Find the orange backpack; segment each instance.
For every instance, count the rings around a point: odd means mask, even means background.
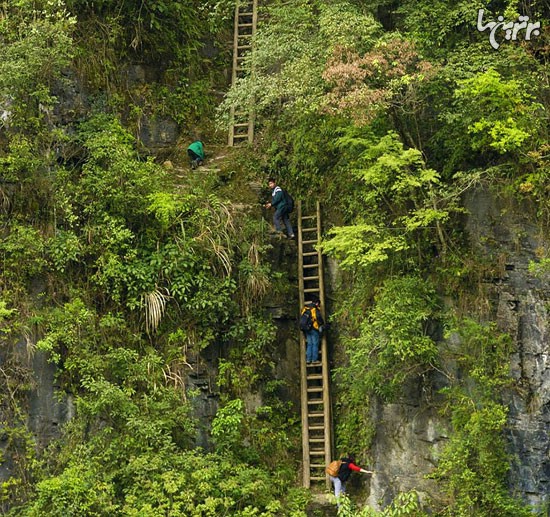
[[[333,460],[326,468],[326,473],[333,477],[339,476],[338,475],[342,462],[342,460]]]

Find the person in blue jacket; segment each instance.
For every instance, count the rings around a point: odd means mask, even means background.
[[[202,165],[205,157],[204,148],[203,143],[199,140],[192,142],[187,149],[187,152],[191,162],[191,168],[194,169],[198,166]]]
[[[268,179],[268,185],[272,192],[272,197],[271,202],[266,203],[266,208],[274,208],[275,210],[273,220],[276,232],[282,233],[282,224],[285,225],[287,232],[287,238],[292,239],[295,237],[292,226],[289,219],[289,213],[286,196],[282,188],[277,185],[276,179],[272,177]]]

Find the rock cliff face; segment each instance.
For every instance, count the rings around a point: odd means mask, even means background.
[[[465,228],[472,247],[494,262],[498,274],[484,280],[484,291],[490,303],[488,315],[495,319],[500,328],[510,334],[518,345],[510,365],[516,388],[504,394],[504,401],[509,407],[508,441],[512,464],[509,479],[511,491],[533,505],[549,504],[550,487],[550,348],[548,332],[548,305],[550,287],[529,272],[528,267],[550,244],[521,208],[494,196],[488,190],[480,189],[465,200],[469,213]],[[434,482],[424,478],[437,464],[439,452],[447,439],[447,423],[439,416],[438,409],[442,401],[438,392],[447,383],[443,375],[434,372],[408,384],[405,397],[393,404],[372,407],[373,419],[377,426],[373,451],[375,476],[356,481],[370,506],[380,508],[389,503],[398,492],[416,489],[422,497],[439,498]],[[298,307],[297,294],[296,289],[277,299],[269,299],[266,308],[272,315],[279,329],[278,342],[272,352],[276,365],[276,377],[285,380],[288,387],[280,396],[293,401],[299,412],[299,353],[296,323]],[[59,425],[70,419],[74,411],[70,397],[58,398],[53,367],[38,353],[32,363],[36,385],[30,399],[29,423],[40,444],[44,444],[57,435]],[[198,445],[209,447],[209,424],[217,409],[216,395],[211,390],[215,357],[203,358],[208,364],[205,370],[199,363],[187,383],[202,391],[196,402],[196,414],[203,422],[197,440]],[[178,128],[174,121],[150,118],[143,121],[140,135],[143,143],[155,151],[175,145],[178,137]],[[296,245],[292,242],[274,242],[272,257],[274,269],[286,273],[291,285],[296,283]],[[64,92],[57,117],[60,123],[69,124],[86,108],[85,93],[76,90]],[[127,81],[133,84],[155,79],[155,72],[136,64],[125,71]],[[338,268],[334,261],[327,261],[328,296],[338,281]],[[0,466],[0,481],[10,476],[10,465],[8,460]],[[0,429],[0,451],[7,439]],[[452,348],[460,345],[451,340],[441,345]],[[261,400],[251,395],[249,404],[260,404]],[[447,367],[451,372],[454,366],[450,363]]]
[[[503,394],[503,401],[509,408],[508,440],[511,465],[509,480],[511,492],[535,507],[542,507],[549,502],[550,482],[550,343],[548,333],[548,314],[549,286],[529,273],[529,266],[549,244],[538,228],[520,207],[516,206],[509,200],[497,198],[485,189],[479,189],[465,200],[469,213],[466,223],[467,235],[473,249],[483,254],[489,262],[493,261],[497,274],[482,280],[482,288],[489,303],[488,316],[495,320],[500,329],[510,334],[516,345],[516,351],[511,358],[510,369],[515,382],[514,389]],[[432,499],[438,497],[434,484],[424,478],[437,463],[438,452],[446,440],[446,424],[437,413],[438,390],[445,385],[445,379],[437,373],[409,385],[406,390],[407,396],[398,403],[374,408],[374,417],[377,427],[374,449],[376,475],[371,480],[368,501],[372,507],[378,508],[388,503],[396,493],[415,488],[421,496],[429,494]],[[448,342],[441,346],[452,347],[459,343]],[[453,364],[446,364],[446,368],[452,372]]]

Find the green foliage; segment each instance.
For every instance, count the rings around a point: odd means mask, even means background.
[[[59,475],[39,483],[36,500],[23,511],[19,509],[17,515],[32,517],[40,515],[60,516],[65,515],[78,516],[91,515],[154,516],[162,515],[202,517],[209,515],[229,514],[239,516],[264,515],[280,515],[284,508],[277,500],[280,488],[271,483],[268,472],[236,462],[231,457],[214,454],[204,454],[199,451],[179,452],[175,450],[168,451],[147,451],[127,458],[116,471],[103,468],[95,456],[90,456],[88,451],[80,450],[81,459],[75,461]],[[114,475],[125,489],[120,493],[114,492]]]
[[[98,466],[89,461],[74,464],[67,468],[58,476],[40,482],[37,486],[37,496],[35,501],[21,514],[30,517],[37,517],[45,514],[57,517],[66,516],[73,517],[95,515],[115,515],[118,507],[114,502],[114,484],[103,481],[98,482]]]
[[[217,412],[216,418],[212,421],[212,435],[215,440],[217,445],[220,450],[232,450],[236,452],[237,448],[241,446],[241,437],[243,433],[242,425],[244,417],[243,406],[243,400],[236,399],[229,402]]]
[[[413,491],[405,493],[400,493],[393,502],[381,511],[376,511],[368,507],[358,509],[345,494],[342,496],[341,505],[338,512],[339,517],[424,517],[429,514],[422,510],[418,500],[418,494]]]
[[[4,124],[28,131],[37,130],[51,115],[51,110],[56,102],[51,89],[53,83],[61,78],[62,71],[67,67],[71,60],[73,47],[71,34],[76,21],[67,11],[62,1],[52,2],[37,2],[24,0],[3,8],[8,10],[0,21],[0,106],[8,113]]]
[[[377,141],[370,136],[358,137],[354,131],[339,140],[339,147],[345,152],[351,149],[356,158],[350,163],[350,173],[360,181],[363,187],[362,207],[353,226],[336,227],[330,230],[328,239],[323,242],[322,247],[327,254],[333,255],[340,260],[343,268],[363,267],[382,262],[408,249],[416,231],[437,236],[443,251],[446,245],[440,226],[449,218],[449,212],[455,207],[439,193],[440,178],[436,171],[426,168],[420,152],[415,149],[405,149],[395,133],[390,133]],[[436,230],[427,232],[423,230]]]
[[[45,248],[44,241],[39,231],[34,227],[22,224],[18,224],[16,220],[12,222],[5,231],[3,239],[0,242],[0,254],[6,280],[15,278],[24,279],[26,280],[41,273],[44,269],[46,265]]]
[[[516,516],[531,515],[531,511],[508,495],[506,474],[510,468],[505,439],[503,434],[507,419],[507,408],[497,400],[503,387],[510,385],[508,360],[512,350],[509,336],[499,333],[494,326],[481,325],[471,320],[463,320],[453,331],[453,339],[461,344],[454,352],[458,364],[462,370],[462,381],[457,379],[451,387],[443,390],[447,397],[445,412],[451,419],[453,433],[443,451],[434,476],[441,481],[451,499],[444,515]]]
[[[276,335],[275,326],[271,321],[263,317],[249,315],[251,316],[234,321],[225,337],[229,344],[238,344],[230,348],[228,359],[221,359],[219,365],[219,372],[218,383],[220,388],[228,390],[238,396],[243,396],[248,392],[256,390],[267,368],[273,364],[267,352],[272,345]]]
[[[472,78],[459,82],[459,87],[455,94],[462,117],[461,123],[466,124],[468,132],[471,136],[471,145],[474,150],[485,151],[492,150],[502,154],[524,149],[527,143],[537,131],[537,112],[543,108],[540,104],[534,103],[526,84],[517,80],[504,80],[499,73],[491,69]]]
[[[368,416],[368,401],[375,396],[391,401],[400,393],[405,382],[427,369],[431,369],[437,360],[438,350],[428,331],[430,321],[437,317],[438,303],[434,288],[427,282],[417,277],[409,276],[386,281],[375,297],[375,303],[372,309],[365,313],[355,299],[343,310],[355,315],[355,321],[349,326],[349,331],[356,333],[356,337],[346,336],[345,341],[349,364],[336,370],[336,378],[342,390],[337,428],[338,450],[352,450],[367,451],[373,437],[373,428]]]
[[[353,390],[357,390],[365,395],[376,395],[389,399],[394,397],[406,379],[418,373],[420,368],[430,367],[437,356],[437,347],[428,334],[428,323],[437,316],[438,300],[433,286],[419,278],[411,276],[387,280],[375,297],[375,306],[362,322],[359,336],[349,341],[347,348],[350,362],[349,366],[339,371],[348,381],[355,378]]]
[[[531,262],[529,265],[529,271],[536,277],[541,279],[546,280],[550,277],[550,258],[544,258],[537,262]]]
[[[366,13],[359,7],[347,1],[329,2],[322,0],[311,2],[301,0],[290,5],[284,2],[277,2],[266,9],[271,23],[260,25],[255,42],[255,51],[247,57],[246,66],[254,72],[248,77],[239,81],[229,93],[222,107],[226,115],[231,105],[253,105],[258,112],[267,114],[283,110],[295,120],[297,114],[315,112],[321,107],[324,85],[322,73],[329,55],[335,47],[343,46],[363,49],[371,45],[379,27],[370,14]]]

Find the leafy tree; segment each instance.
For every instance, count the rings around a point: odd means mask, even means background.
[[[443,390],[447,396],[447,403],[443,411],[450,416],[453,433],[442,454],[434,476],[441,481],[449,496],[449,503],[445,513],[451,515],[473,515],[488,516],[492,515],[515,516],[532,515],[532,512],[508,494],[506,475],[510,467],[503,434],[507,420],[507,409],[499,400],[499,392],[511,382],[508,371],[508,363],[512,345],[509,336],[498,333],[494,325],[481,325],[471,320],[463,320],[453,331],[455,340],[460,340],[461,345],[457,352],[456,358],[464,380],[457,380],[452,387]]]

